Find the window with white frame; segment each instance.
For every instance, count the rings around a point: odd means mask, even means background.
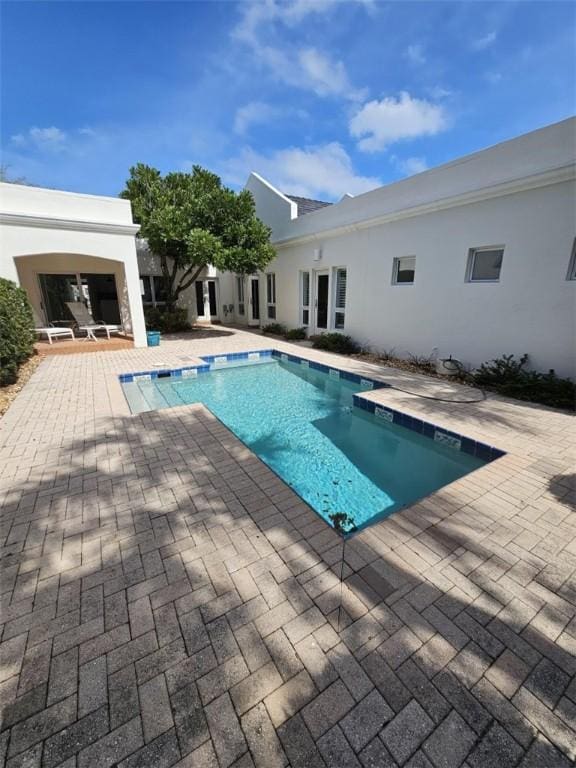
[[[244,284],[244,280],[243,276],[237,276],[236,280],[237,288],[238,310],[238,315],[243,316],[245,313],[245,301]]]
[[[276,319],[276,290],[275,273],[269,273],[266,275],[267,295],[267,315],[268,319]]]
[[[310,323],[310,271],[305,271],[300,273],[300,321],[303,326],[307,327]]]
[[[339,268],[335,270],[335,284],[334,307],[334,328],[338,330],[344,329],[345,325],[346,292],[347,280],[347,270],[344,268]]]
[[[575,237],[573,244],[572,250],[567,277],[568,280],[576,280],[576,239]]]
[[[393,259],[393,271],[392,282],[396,285],[410,285],[414,283],[416,258],[415,256],[409,256],[405,257],[398,257]]]
[[[160,276],[140,275],[140,284],[142,300],[144,306],[150,306],[155,307],[164,305],[166,300],[166,294],[164,282],[164,278]]]
[[[499,282],[504,250],[502,246],[496,247],[492,246],[490,247],[474,248],[469,251],[467,270],[467,282]]]

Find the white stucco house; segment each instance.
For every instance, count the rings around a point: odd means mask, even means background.
[[[395,350],[397,354],[453,356],[472,366],[505,354],[529,354],[531,366],[542,371],[554,368],[559,375],[576,377],[576,119],[570,119],[513,139],[417,175],[331,205],[286,195],[253,172],[246,185],[254,196],[259,217],[271,227],[277,256],[263,275],[237,279],[235,306],[245,309],[236,321],[254,322],[253,308],[255,300],[260,323],[277,321],[292,327],[305,326],[311,334],[338,330],[377,350]]]
[[[139,227],[133,223],[130,202],[114,198],[79,194],[15,184],[0,183],[0,277],[14,281],[25,288],[33,306],[36,323],[42,326],[63,321],[66,317],[65,301],[84,301],[95,319],[110,323],[121,323],[126,331],[132,335],[136,346],[146,346],[146,335],[140,288],[135,237]]]
[[[273,322],[306,329],[311,334],[337,330],[376,350],[393,350],[399,354],[452,356],[472,366],[504,354],[529,354],[532,367],[576,378],[576,118],[572,118],[356,197],[346,196],[335,205],[285,194],[254,172],[245,185],[254,195],[258,216],[271,227],[276,257],[263,274],[235,275],[208,268],[179,299],[192,322],[240,324],[257,327]],[[137,236],[129,201],[2,183],[0,187],[0,276],[16,281],[27,290],[40,324],[62,321],[64,296],[76,296],[88,304],[94,316],[109,322],[121,321],[138,347],[146,344],[143,308],[163,305],[160,261]]]

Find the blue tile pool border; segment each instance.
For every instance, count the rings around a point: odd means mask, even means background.
[[[475,457],[484,461],[490,462],[503,456],[507,453],[500,449],[472,439],[463,435],[409,415],[367,399],[355,393],[352,398],[354,406],[372,415],[383,423],[388,422],[411,430],[433,440],[438,443]]]
[[[150,371],[140,371],[118,375],[120,383],[130,383],[141,379],[184,378],[222,369],[213,367],[243,360],[277,359],[298,364],[325,373],[329,376],[357,383],[365,391],[392,387],[388,383],[306,359],[296,355],[285,353],[275,349],[268,349],[213,355],[200,356],[204,364],[193,365],[175,369],[169,368]],[[361,394],[353,394],[353,406],[373,416],[382,423],[392,423],[411,430],[433,440],[438,443],[488,462],[493,461],[505,455],[505,451],[472,439],[460,434],[364,398]]]

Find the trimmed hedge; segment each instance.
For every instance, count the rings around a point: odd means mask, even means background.
[[[10,280],[0,278],[0,386],[8,386],[16,381],[19,366],[33,354],[35,335],[33,330],[34,324],[32,309],[25,291]]]
[[[144,311],[147,330],[158,331],[162,333],[173,333],[190,330],[191,326],[187,319],[187,312],[185,308],[177,307],[171,310],[165,310],[158,308],[150,307],[146,307]]]
[[[305,340],[307,337],[307,333],[306,328],[302,327],[303,328],[294,328],[287,331],[285,335],[286,340],[291,341],[296,341]]]
[[[576,410],[576,384],[571,380],[558,377],[552,369],[547,373],[525,369],[528,363],[528,354],[523,354],[518,361],[513,355],[503,355],[502,357],[483,364],[472,375],[472,380],[475,385],[489,389],[508,397],[572,411]]]
[[[271,335],[284,336],[287,332],[287,328],[284,324],[278,323],[271,323],[262,327],[262,332],[264,335],[271,334]]]
[[[323,333],[323,334],[310,337],[313,342],[313,348],[346,355],[351,355],[360,352],[360,346],[349,336],[338,333]]]

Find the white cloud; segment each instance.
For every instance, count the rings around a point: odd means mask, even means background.
[[[472,41],[471,46],[473,50],[478,51],[484,50],[494,44],[497,38],[497,31],[490,31],[485,35]]]
[[[298,62],[303,76],[311,89],[320,96],[340,95],[353,100],[360,100],[365,97],[365,92],[354,88],[350,81],[344,65],[341,61],[333,61],[325,54],[314,48],[310,48],[299,51]]]
[[[277,28],[280,24],[291,27],[301,23],[311,14],[323,14],[338,4],[339,0],[293,0],[289,2],[269,1],[247,3],[242,6],[243,15],[239,23],[233,31],[232,36],[250,47],[254,56],[268,69],[274,78],[291,86],[312,91],[320,96],[338,96],[357,101],[365,97],[365,92],[353,87],[343,62],[312,46],[304,47],[282,44]],[[372,5],[372,0],[354,0],[358,3],[368,7]]]
[[[264,102],[257,101],[253,101],[237,109],[234,120],[234,131],[239,134],[245,134],[252,125],[269,122],[279,116],[281,110]]]
[[[293,147],[274,151],[268,154],[259,153],[248,147],[243,150],[240,156],[229,161],[225,165],[222,175],[228,183],[243,185],[250,171],[256,171],[285,193],[320,198],[339,199],[346,193],[356,195],[382,185],[380,178],[357,175],[354,171],[351,159],[342,145],[334,141],[324,145],[301,148]]]
[[[398,169],[398,170],[406,176],[411,176],[428,170],[428,165],[424,157],[410,157],[403,159],[394,156],[390,158],[394,164]]]
[[[423,46],[419,44],[413,44],[407,47],[405,52],[405,56],[412,64],[417,65],[422,65],[426,63],[426,59]]]
[[[307,120],[310,116],[306,110],[289,106],[279,106],[260,101],[252,101],[238,108],[235,114],[233,127],[236,134],[243,135],[249,132],[253,125],[264,124],[281,119],[302,120]]]
[[[438,85],[428,88],[428,92],[433,99],[438,100],[449,99],[455,95],[454,91],[451,90]]]
[[[301,23],[309,16],[313,14],[323,14],[339,4],[342,0],[252,0],[252,2],[245,1],[241,6],[242,12],[241,19],[233,31],[233,36],[248,43],[258,43],[258,27],[279,22],[289,27],[293,27]],[[355,0],[353,1],[370,9],[374,4],[374,0]]]
[[[389,145],[400,140],[411,139],[426,135],[434,135],[447,128],[447,117],[443,107],[425,100],[411,97],[407,92],[402,92],[398,98],[388,97],[381,100],[373,100],[364,105],[353,117],[350,122],[350,134],[358,140],[358,148],[367,152],[383,150]]]
[[[62,130],[54,126],[44,128],[34,127],[30,128],[26,133],[20,133],[11,137],[11,140],[14,145],[20,147],[33,146],[39,149],[57,150],[58,151],[64,148],[68,140],[68,135]]]

